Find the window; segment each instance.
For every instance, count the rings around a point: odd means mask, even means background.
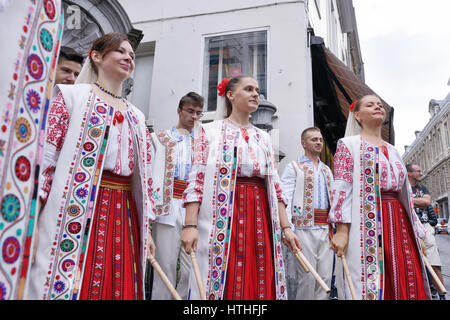
[[[320,8],[321,10],[320,5],[320,0],[314,0],[317,11],[319,18],[320,20],[321,18],[321,13]]]
[[[444,124],[444,129],[446,137],[446,142],[447,148],[450,148],[450,135],[448,127],[448,119]]]
[[[438,154],[437,149],[436,139],[436,135],[437,134],[433,133],[431,143],[432,141],[432,163],[433,163],[435,159],[436,159]]]
[[[437,135],[436,133],[437,142],[436,140],[438,155],[440,155],[441,154],[443,149],[442,143],[441,132],[439,127],[437,130]]]
[[[267,98],[267,31],[262,31],[248,32],[209,37],[205,38],[205,57],[203,77],[203,86],[202,93],[206,100],[205,107],[205,111],[215,111],[217,104],[217,87],[223,78],[236,76],[242,74],[246,74],[254,77],[258,82],[261,94]]]

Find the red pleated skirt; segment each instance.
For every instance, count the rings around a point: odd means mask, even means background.
[[[122,177],[106,171],[103,174],[99,189],[93,217],[87,254],[85,258],[85,269],[83,277],[80,296],[80,300],[141,300],[143,296],[140,257],[140,240],[136,206],[131,190],[131,177]]]
[[[234,209],[228,261],[227,273],[224,296],[224,300],[276,300],[273,250],[271,221],[266,192],[265,181],[260,178],[237,178],[234,199]]]
[[[426,293],[419,254],[420,254],[415,238],[414,232],[406,211],[398,198],[396,193],[390,192],[382,193],[383,227],[385,266],[385,275],[384,300],[423,300],[428,299]]]

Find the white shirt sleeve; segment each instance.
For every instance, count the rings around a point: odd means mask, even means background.
[[[331,208],[329,213],[328,222],[333,223],[351,223],[353,178],[353,159],[346,145],[341,141],[338,142],[337,150],[334,157],[334,182],[332,190]]]
[[[290,225],[293,227],[291,220],[292,220],[292,202],[296,185],[296,182],[297,176],[292,164],[293,163],[289,163],[285,168],[281,178],[281,183],[283,191],[287,201],[287,205],[286,210]]]

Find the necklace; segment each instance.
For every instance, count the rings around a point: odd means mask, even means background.
[[[113,93],[107,90],[103,87],[97,82],[93,83],[102,91],[111,96],[114,98],[119,99],[123,99],[123,97],[118,95],[116,95]]]

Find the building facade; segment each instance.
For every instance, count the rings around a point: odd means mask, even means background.
[[[442,100],[430,99],[429,106],[430,120],[422,131],[416,131],[416,140],[409,146],[405,146],[405,152],[403,157],[404,163],[417,163],[423,171],[423,184],[430,190],[433,202],[437,203],[439,210],[439,217],[449,220],[450,170],[450,93]]]
[[[142,30],[144,36],[137,52],[133,91],[130,95],[131,101],[143,111],[154,130],[167,129],[177,122],[176,108],[181,97],[189,91],[196,91],[205,97],[205,115],[201,120],[205,122],[214,120],[217,100],[217,85],[223,78],[241,74],[249,74],[258,80],[261,94],[277,108],[271,119],[271,133],[275,147],[284,158],[280,164],[280,170],[290,161],[298,157],[302,152],[300,144],[300,134],[303,129],[315,125],[311,47],[314,37],[320,36],[325,46],[344,64],[363,80],[364,74],[357,33],[357,27],[351,0],[302,0],[298,1],[246,0],[211,1],[205,0],[188,1],[142,0],[119,0],[135,29]]]

